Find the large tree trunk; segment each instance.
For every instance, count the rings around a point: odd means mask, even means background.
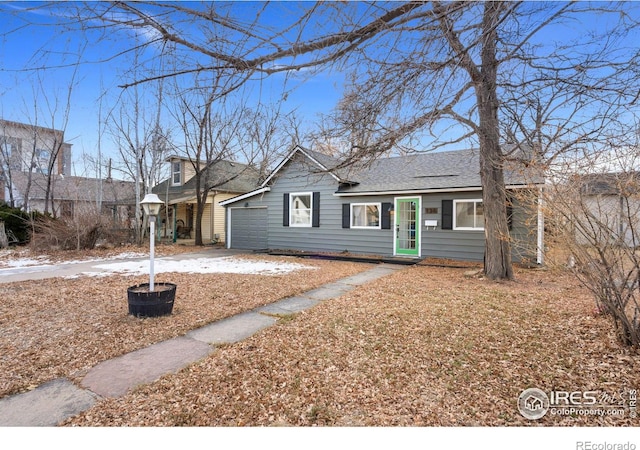
[[[503,170],[503,158],[499,138],[500,134],[498,118],[497,77],[498,64],[496,58],[497,35],[496,30],[500,6],[499,2],[486,2],[483,20],[483,39],[481,59],[481,79],[475,83],[478,106],[479,120],[480,166],[485,222],[485,258],[484,273],[490,279],[513,279],[511,251],[507,217],[505,184]]]

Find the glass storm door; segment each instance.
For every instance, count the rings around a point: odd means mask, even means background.
[[[395,251],[396,255],[419,256],[419,252],[420,238],[419,234],[420,228],[419,224],[420,198],[398,198],[395,201]]]

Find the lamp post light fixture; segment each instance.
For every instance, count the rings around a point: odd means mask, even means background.
[[[144,198],[140,203],[142,206],[145,214],[149,217],[150,233],[150,258],[149,281],[149,291],[154,292],[154,261],[155,239],[155,226],[156,216],[159,214],[161,206],[165,203],[155,194],[146,194]]]

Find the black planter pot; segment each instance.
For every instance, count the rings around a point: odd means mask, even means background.
[[[154,283],[154,292],[149,292],[149,283],[144,283],[139,285],[133,286],[127,289],[128,298],[129,314],[139,317],[157,317],[171,314],[173,307],[177,285],[172,283]]]

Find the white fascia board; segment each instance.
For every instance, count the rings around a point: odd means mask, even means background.
[[[226,206],[233,203],[249,198],[262,193],[270,191],[272,189],[269,187],[265,187],[246,193],[217,203],[221,206]]]

